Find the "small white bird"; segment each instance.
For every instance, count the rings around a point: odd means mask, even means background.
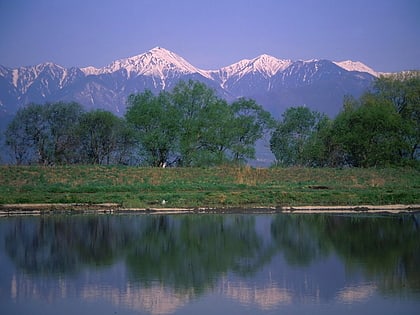
[[[166,200],[162,200],[162,205],[164,205],[168,202]]]

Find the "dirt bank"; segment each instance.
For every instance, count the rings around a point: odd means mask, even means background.
[[[395,213],[420,212],[420,205],[404,205],[400,204],[392,205],[368,205],[346,206],[294,206],[272,207],[254,207],[216,208],[125,208],[116,203],[87,204],[77,203],[55,203],[51,204],[45,203],[40,204],[6,204],[0,205],[0,216],[19,215],[33,215],[63,213],[134,213],[157,214],[197,213],[338,213]]]

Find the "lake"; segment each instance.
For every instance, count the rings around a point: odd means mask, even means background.
[[[245,214],[225,215],[203,214],[173,215],[57,215],[4,217],[0,219],[0,314],[11,314],[236,314],[420,314],[420,214],[378,215],[359,214],[343,215],[313,214]]]

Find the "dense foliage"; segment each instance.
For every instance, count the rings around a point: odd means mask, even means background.
[[[306,107],[293,107],[286,110],[282,119],[273,133],[270,142],[271,149],[276,158],[277,164],[284,166],[299,165],[308,165],[315,166],[323,163],[322,158],[319,154],[320,146],[322,146],[322,139],[318,139],[322,131],[329,124],[329,119],[323,114],[313,111]]]
[[[345,97],[342,111],[334,119],[305,107],[292,107],[286,110],[277,124],[268,112],[253,100],[241,98],[230,104],[216,95],[212,89],[197,81],[179,82],[171,92],[163,91],[156,95],[149,91],[129,96],[127,103],[128,107],[124,118],[120,118],[109,112],[98,110],[86,112],[76,103],[58,103],[42,105],[32,104],[20,109],[5,131],[6,143],[15,164],[120,164],[158,166],[210,166],[226,164],[242,164],[255,157],[255,142],[271,131],[270,148],[276,159],[276,165],[284,166],[339,167],[346,166],[365,167],[407,164],[420,159],[420,70],[381,77],[376,80],[373,88],[358,99]]]
[[[164,91],[155,96],[149,91],[130,96],[128,100],[128,108],[124,119],[117,117],[113,113],[101,110],[85,112],[81,106],[75,103],[58,103],[42,105],[32,104],[20,109],[8,127],[6,133],[6,143],[16,164],[40,164],[44,165],[67,164],[121,164],[159,166],[169,165],[178,166],[189,166],[218,165],[226,163],[244,163],[247,159],[255,157],[255,142],[265,134],[267,129],[274,124],[270,114],[252,100],[240,99],[231,104],[216,96],[214,92],[203,84],[195,81],[179,82],[171,93]]]
[[[376,80],[373,90],[365,93],[360,99],[345,97],[343,108],[336,118],[331,120],[319,113],[304,107],[290,108],[286,110],[273,133],[270,141],[271,149],[275,156],[277,164],[283,166],[297,165],[304,166],[345,166],[366,167],[392,165],[398,165],[415,161],[419,159],[420,129],[420,72],[410,72],[408,73],[381,77]]]
[[[40,164],[65,163],[71,163],[75,158],[76,129],[79,128],[79,123],[83,113],[82,107],[76,103],[63,103],[58,103],[41,105],[33,104],[19,110],[14,118],[8,126],[6,133],[6,143],[9,147],[13,158],[17,164],[28,164],[36,162]]]

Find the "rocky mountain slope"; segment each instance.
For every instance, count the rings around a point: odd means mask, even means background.
[[[226,67],[216,70],[203,70],[195,67],[178,55],[161,47],[156,47],[143,54],[115,61],[103,68],[86,67],[82,68],[67,68],[51,63],[13,69],[0,65],[0,111],[2,116],[14,114],[18,108],[31,102],[40,103],[59,101],[76,101],[89,108],[104,108],[123,116],[128,95],[149,89],[156,93],[164,89],[170,90],[180,80],[199,80],[215,90],[221,96],[231,101],[239,97],[249,97],[255,99],[277,118],[287,107],[305,105],[333,116],[340,110],[344,95],[350,94],[356,97],[363,93],[371,84],[377,73],[362,63],[350,61],[336,62],[325,60],[294,61],[286,59],[280,59],[267,55],[262,55],[250,60],[245,59]]]

